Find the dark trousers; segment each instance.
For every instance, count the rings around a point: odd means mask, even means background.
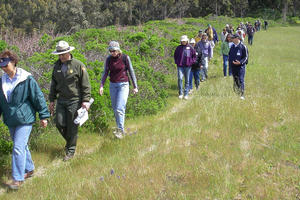
[[[253,44],[253,37],[255,36],[252,36],[248,35],[248,44],[251,45]]]
[[[74,154],[75,152],[77,142],[78,132],[78,125],[74,124],[74,120],[77,116],[77,111],[81,106],[79,101],[59,101],[57,102],[56,111],[56,119],[55,117],[56,126],[59,131],[65,140],[66,142],[65,150],[66,148],[66,153]]]
[[[194,81],[196,88],[197,89],[198,89],[200,82],[200,69],[193,69],[190,71],[189,84],[189,90],[193,89],[193,79],[194,77]]]
[[[240,95],[243,96],[244,94],[245,82],[244,84],[245,70],[245,65],[243,66],[238,67],[236,66],[232,66],[232,72],[234,83],[233,87],[235,92]]]

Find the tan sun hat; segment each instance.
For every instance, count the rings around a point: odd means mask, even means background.
[[[68,46],[70,45],[65,41],[59,41],[56,46],[56,50],[52,52],[52,54],[57,55],[63,54],[71,51],[75,49],[76,48],[72,46]]]

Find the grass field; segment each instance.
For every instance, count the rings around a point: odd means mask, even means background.
[[[277,27],[255,34],[254,45],[249,47],[250,58],[246,73],[246,100],[242,101],[232,91],[233,82],[231,78],[223,78],[221,66],[209,66],[209,81],[200,85],[200,90],[194,93],[188,101],[178,101],[176,89],[170,91],[171,95],[168,109],[155,116],[142,117],[127,121],[127,126],[139,132],[120,140],[113,139],[109,133],[103,136],[86,132],[83,128],[80,133],[77,156],[72,160],[65,163],[61,161],[64,142],[55,130],[41,137],[32,154],[37,168],[36,176],[27,181],[18,192],[6,192],[4,187],[1,187],[0,199],[119,199],[217,199],[221,200],[233,199],[237,200],[248,199],[300,199],[300,44],[300,27]],[[221,57],[215,55],[215,59],[221,63]]]

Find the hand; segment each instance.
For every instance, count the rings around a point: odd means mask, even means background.
[[[203,65],[200,65],[200,69],[204,68],[203,67]]]
[[[134,94],[138,93],[138,88],[134,88],[133,91]]]
[[[40,120],[40,124],[43,128],[47,127],[48,122],[47,121],[46,119],[42,119],[44,120]]]
[[[233,60],[233,64],[238,65],[242,64],[240,62],[240,61],[235,60],[234,62]]]
[[[103,87],[100,87],[99,90],[100,97],[101,96],[103,95]]]
[[[50,114],[53,115],[54,113],[54,109],[55,103],[54,102],[50,102],[49,106]]]
[[[89,110],[90,106],[89,102],[82,102],[82,107],[86,109],[87,110]]]

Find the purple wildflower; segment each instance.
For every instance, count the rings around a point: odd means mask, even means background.
[[[112,175],[115,173],[113,168],[112,170],[111,168],[110,173]]]

